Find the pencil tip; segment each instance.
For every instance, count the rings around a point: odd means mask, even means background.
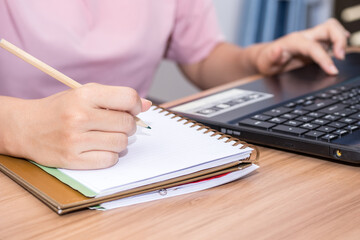
[[[151,127],[149,126],[146,127],[147,129],[151,129]]]

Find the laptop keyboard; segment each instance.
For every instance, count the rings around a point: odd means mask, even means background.
[[[359,130],[360,126],[360,83],[353,84],[342,85],[319,92],[313,95],[308,95],[295,101],[286,103],[282,106],[257,114],[242,120],[238,124],[241,126],[249,126],[274,132],[307,138],[320,141],[330,142]]]

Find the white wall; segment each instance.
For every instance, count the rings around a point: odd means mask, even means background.
[[[159,68],[154,80],[152,87],[149,93],[149,97],[156,100],[160,100],[161,102],[165,102],[173,100],[189,95],[193,94],[199,91],[197,88],[187,81],[177,69],[176,65],[169,61],[163,61]],[[241,6],[243,0],[213,0],[217,13],[220,27],[228,41],[234,42],[236,38],[236,23],[238,20],[239,13]]]

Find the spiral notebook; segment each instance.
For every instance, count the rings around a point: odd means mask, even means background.
[[[45,167],[33,164],[25,160],[0,156],[0,169],[6,174],[32,193],[54,210],[60,214],[123,198],[142,194],[162,189],[169,188],[230,172],[240,171],[254,165],[258,155],[257,150],[243,142],[168,111],[159,107],[154,106],[148,111],[137,115],[153,129],[138,128],[136,133],[130,137],[128,148],[121,155],[117,164],[110,168],[97,170],[71,170]]]

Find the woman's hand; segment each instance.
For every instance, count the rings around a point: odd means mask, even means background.
[[[311,60],[317,63],[327,73],[332,75],[339,73],[327,51],[331,48],[335,57],[339,59],[344,59],[345,55],[345,50],[347,43],[347,39],[350,35],[348,31],[344,29],[338,21],[334,19],[330,19],[322,24],[310,29],[289,34],[273,42],[263,45],[255,59],[255,64],[258,70],[261,74],[270,75],[276,74],[292,68],[302,66]]]
[[[136,127],[134,116],[149,109],[151,102],[140,98],[134,89],[123,87],[114,87],[97,84],[87,84],[79,88],[69,90],[46,98],[35,100],[21,100],[18,108],[10,113],[11,123],[8,127],[8,134],[7,144],[8,154],[33,160],[43,165],[57,167],[75,169],[89,169],[104,168],[114,165],[118,160],[118,153],[126,149],[129,136],[135,133]]]
[[[329,19],[327,22],[310,29],[289,34],[272,42],[257,44],[244,48],[228,43],[224,42],[217,44],[207,57],[199,62],[179,65],[183,73],[194,83],[199,87],[205,89],[256,74],[272,75],[305,65],[309,62],[314,61],[320,65],[322,69],[330,75],[339,73],[327,51],[331,48],[335,58],[343,59],[345,55],[345,50],[347,43],[347,39],[350,34],[341,25],[336,19]]]

